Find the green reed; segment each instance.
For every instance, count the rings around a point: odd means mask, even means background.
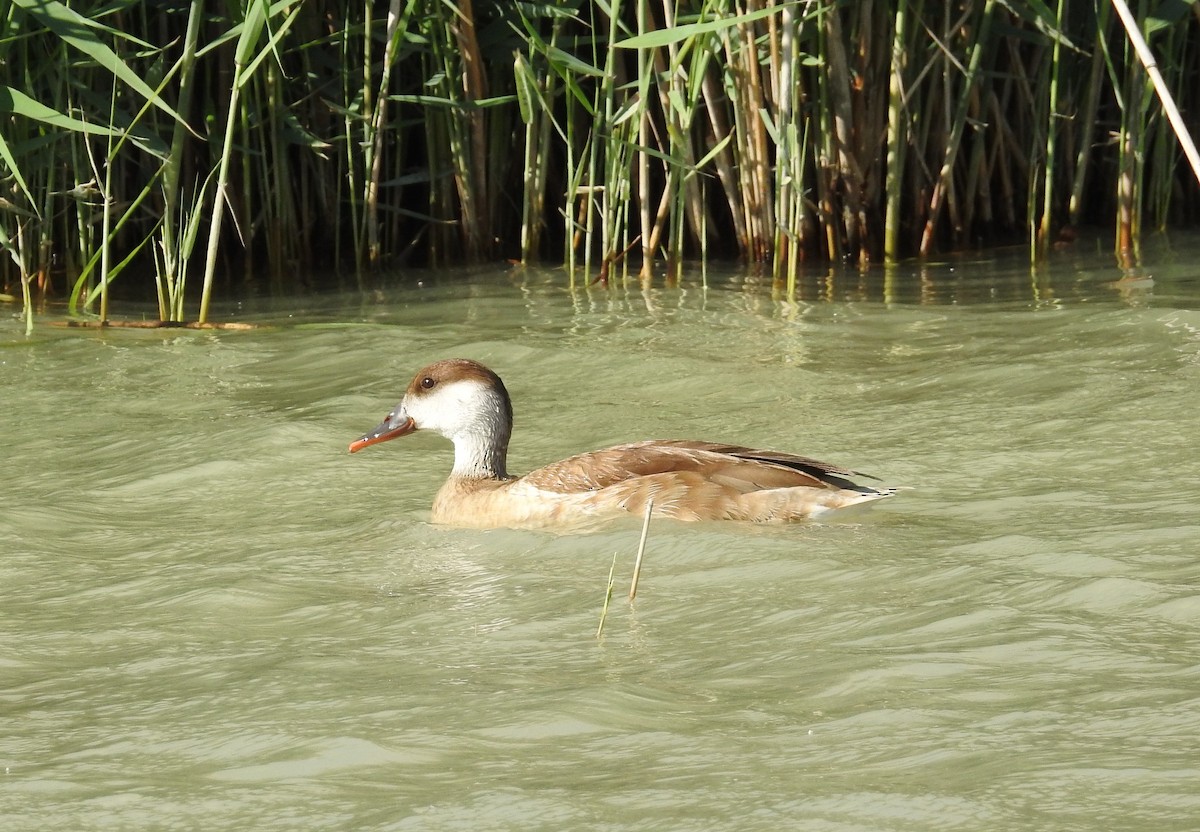
[[[375,269],[398,264],[561,259],[571,281],[677,278],[688,258],[728,258],[767,268],[791,288],[803,262],[835,259],[873,262],[1025,238],[1035,259],[1081,224],[1109,229],[1123,261],[1136,260],[1141,231],[1188,219],[1200,212],[1200,187],[1180,158],[1186,131],[1169,111],[1168,97],[1185,113],[1200,110],[1200,89],[1190,81],[1200,69],[1200,17],[1186,4],[1135,3],[1130,15],[1155,64],[1150,76],[1107,0],[986,0],[982,3],[862,0],[638,0],[507,3],[499,0],[295,0],[71,5],[61,0],[0,0],[0,249],[0,290],[24,297],[27,328],[42,298],[67,296],[72,314],[108,317],[115,282],[130,282],[127,294],[155,297],[163,320],[206,319],[218,293],[265,281],[280,291],[301,291],[312,271],[352,265],[362,287]]]

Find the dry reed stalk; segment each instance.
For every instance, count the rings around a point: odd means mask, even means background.
[[[652,64],[650,49],[638,48],[636,52],[638,83],[637,93],[638,115],[636,163],[637,167],[637,196],[642,252],[640,276],[644,281],[649,279],[655,254],[654,238],[651,232],[651,193],[649,153],[651,126],[651,116],[649,104],[649,68]],[[643,36],[647,33],[647,2],[637,2],[635,6],[636,28],[637,34]]]
[[[1142,168],[1140,153],[1144,132],[1144,110],[1140,105],[1144,98],[1143,91],[1145,87],[1143,65],[1137,62],[1127,62],[1131,68],[1126,79],[1118,138],[1118,158],[1115,254],[1124,266],[1133,266],[1139,255],[1140,221],[1138,203]],[[1127,58],[1130,48],[1127,44],[1125,51]]]
[[[735,172],[736,163],[735,149],[738,145],[731,146],[730,138],[735,135],[726,118],[724,109],[721,105],[721,95],[715,79],[716,71],[705,72],[702,82],[702,93],[705,104],[704,109],[711,127],[710,145],[723,148],[715,158],[717,177],[721,186],[721,193],[728,205],[735,238],[741,251],[747,251],[750,247],[750,235],[747,210],[740,185]]]
[[[920,245],[920,253],[924,256],[931,255],[934,247],[934,236],[946,201],[953,198],[950,194],[953,186],[952,175],[967,122],[967,114],[971,93],[980,76],[983,54],[988,45],[988,38],[996,0],[986,0],[971,51],[969,61],[952,118],[950,132],[946,141],[944,158],[929,203],[928,215]]]
[[[743,84],[739,84],[742,110],[741,127],[745,132],[742,163],[747,181],[741,183],[750,198],[746,203],[750,235],[749,258],[756,262],[764,262],[768,259],[774,230],[770,184],[766,128],[759,114],[767,110],[757,52],[754,23],[741,23],[736,27],[741,40],[735,53],[736,62]]]
[[[369,75],[364,80],[364,123],[369,129],[363,146],[367,154],[364,167],[367,171],[363,200],[366,210],[365,226],[366,236],[365,262],[370,269],[379,268],[382,254],[379,213],[379,198],[387,120],[391,75],[398,43],[399,28],[402,17],[401,0],[390,0],[385,31],[385,45],[377,94],[372,88]],[[370,15],[370,8],[366,7],[366,14]],[[369,40],[364,47],[370,49]]]
[[[841,233],[837,236],[844,241],[843,251],[849,256],[868,259],[865,243],[867,236],[866,221],[861,200],[863,176],[853,150],[853,112],[850,96],[851,82],[849,64],[844,47],[845,37],[842,27],[840,11],[835,1],[824,12],[827,36],[825,41],[829,64],[826,75],[832,108],[832,125],[833,155],[831,161],[836,172],[837,186],[831,189],[841,194],[841,222],[835,224],[832,212],[828,219]]]
[[[963,188],[964,197],[961,207],[961,226],[964,234],[976,225],[975,220],[976,213],[986,206],[990,209],[988,198],[989,185],[984,162],[991,132],[981,128],[974,135],[967,164],[966,179]],[[975,90],[970,97],[969,104],[970,118],[977,123],[983,123],[982,112],[987,104],[981,104],[981,95],[979,90]],[[984,101],[993,94],[990,88],[982,94]]]
[[[1101,85],[1104,77],[1105,61],[1105,44],[1111,18],[1107,13],[1108,5],[1102,4],[1097,20],[1084,102],[1078,113],[1078,141],[1068,209],[1068,223],[1073,226],[1080,225],[1084,203],[1084,193],[1090,166],[1097,129],[1096,120],[1101,94]]]
[[[465,234],[468,260],[474,263],[490,255],[492,226],[488,178],[486,125],[484,112],[478,104],[488,97],[488,86],[477,36],[472,0],[456,0],[457,13],[450,18],[450,28],[457,42],[462,81],[463,104],[466,108],[465,120],[467,125],[464,141],[468,146],[467,155],[470,163],[466,170],[459,170],[462,223]]]
[[[223,217],[228,200],[230,167],[234,152],[233,139],[244,76],[252,58],[252,51],[256,48],[267,17],[266,0],[251,0],[247,8],[235,50],[233,78],[228,101],[228,111],[215,186],[212,217],[206,252],[202,294],[198,318],[198,322],[203,323],[207,321],[220,244]]]
[[[1144,37],[1125,0],[1111,0],[1125,28],[1133,48],[1151,81],[1165,113],[1191,166],[1198,183],[1200,183],[1200,152],[1198,152],[1187,127],[1168,87],[1159,70],[1157,62]],[[1200,18],[1200,10],[1196,12]]]
[[[789,296],[794,294],[803,232],[803,158],[797,131],[799,56],[796,19],[793,7],[787,5],[781,15],[778,26],[779,49],[773,54],[777,67],[777,119],[775,124],[776,158],[776,177],[775,181],[777,230],[775,237],[773,277],[778,281],[785,273]]]
[[[907,96],[905,78],[908,51],[907,40],[908,17],[905,3],[899,3],[895,13],[890,58],[887,134],[886,138],[884,248],[884,261],[895,262],[901,255],[900,244],[903,176],[908,140]]]
[[[1031,243],[1031,257],[1036,260],[1044,256],[1049,246],[1052,230],[1055,163],[1056,159],[1059,112],[1059,90],[1062,38],[1053,38],[1052,57],[1046,70],[1049,75],[1045,141],[1044,164],[1042,174],[1043,199],[1040,224],[1036,225],[1036,233]],[[1063,31],[1065,0],[1058,0],[1056,8],[1055,31]],[[1032,215],[1030,221],[1031,228],[1035,226]]]

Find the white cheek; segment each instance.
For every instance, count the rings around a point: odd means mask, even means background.
[[[480,385],[472,383],[459,383],[454,390],[456,400],[453,405],[455,431],[478,429],[491,421],[489,414],[492,409],[491,397],[486,389],[482,389]]]
[[[460,381],[441,387],[426,395],[414,396],[406,405],[406,410],[420,428],[436,432],[451,438],[480,424],[480,410],[486,410],[490,398],[485,390],[474,382]]]
[[[403,407],[408,416],[412,418],[418,428],[424,430],[440,431],[441,427],[438,423],[437,409],[430,406],[428,397],[410,397],[405,400]]]

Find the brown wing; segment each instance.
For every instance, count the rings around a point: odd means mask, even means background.
[[[667,440],[657,443],[669,446],[680,446],[703,449],[744,459],[789,468],[812,476],[829,485],[852,490],[876,490],[856,484],[851,478],[859,477],[870,479],[878,479],[869,475],[837,466],[811,458],[778,451],[755,449],[739,446],[684,440]]]
[[[574,456],[533,471],[522,479],[534,487],[562,493],[573,493],[598,490],[631,479],[667,473],[693,473],[744,493],[757,490],[805,486],[820,489],[840,489],[865,490],[848,479],[853,472],[811,459],[790,454],[705,442],[681,440],[652,440],[608,448]]]

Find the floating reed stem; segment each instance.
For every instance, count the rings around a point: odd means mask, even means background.
[[[636,556],[629,594],[629,601],[635,600],[638,585],[640,578],[641,568],[654,502],[652,497],[647,502],[642,529]]]
[[[637,588],[640,578],[641,568],[654,502],[651,497],[647,502],[639,543],[636,555],[633,573],[628,597],[631,602],[635,599]],[[608,578],[605,597],[599,623],[596,634],[597,638],[601,636],[615,585],[615,568],[617,560],[617,553],[614,554]]]
[[[615,568],[617,560],[617,553],[614,554],[608,577],[604,601],[598,627],[596,633],[597,638],[601,637],[609,607],[613,593],[614,583]]]

